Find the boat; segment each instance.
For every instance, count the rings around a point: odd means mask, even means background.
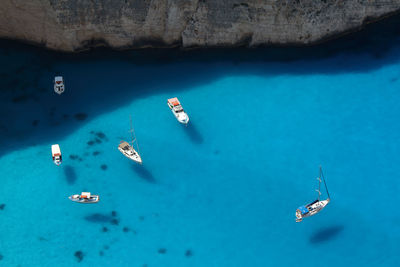
[[[54,79],[54,90],[57,94],[61,95],[64,92],[65,88],[64,81],[62,76],[56,76]]]
[[[53,144],[51,147],[52,153],[52,157],[53,161],[57,166],[61,165],[62,161],[62,157],[59,145],[57,144]]]
[[[318,213],[327,206],[330,201],[330,197],[328,189],[323,174],[322,169],[320,166],[319,176],[317,179],[319,183],[318,185],[318,189],[316,190],[318,193],[318,198],[314,201],[306,205],[300,206],[296,211],[296,222],[300,222],[304,219],[303,218],[312,216]],[[323,180],[328,198],[324,200],[320,199],[321,195],[320,186],[321,188],[321,183]]]
[[[189,118],[187,114],[184,110],[182,106],[177,97],[172,98],[168,99],[168,103],[167,101],[168,106],[176,118],[179,122],[185,125],[187,125],[189,121]]]
[[[74,202],[86,204],[96,203],[99,202],[99,195],[91,195],[91,193],[89,192],[82,192],[81,194],[77,194],[73,195],[70,196],[69,199]]]
[[[142,160],[140,155],[139,152],[139,148],[134,131],[132,124],[132,119],[130,116],[130,124],[131,130],[130,128],[131,138],[131,143],[129,143],[123,140],[120,143],[118,147],[118,149],[123,155],[132,160],[140,164],[142,164]],[[136,143],[137,149],[138,151],[136,151],[134,147],[134,143]]]

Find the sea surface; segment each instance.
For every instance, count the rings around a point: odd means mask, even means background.
[[[7,266],[260,266],[400,266],[400,214],[399,210],[400,170],[400,45],[397,30],[370,37],[371,29],[339,41],[305,49],[288,48],[244,49],[199,51],[155,50],[117,52],[100,49],[73,55],[56,53],[9,41],[0,41],[0,266]],[[299,223],[294,222],[296,207],[312,201],[317,197],[317,177],[320,164],[323,168],[332,201],[322,212]],[[142,167],[125,158],[116,148],[121,140],[128,140],[131,115],[143,162]],[[188,128],[180,125],[167,107],[166,100],[177,96],[190,117]],[[68,196],[84,191],[100,195],[100,203],[92,205],[82,205],[69,201]],[[61,95],[54,94],[52,78],[59,73],[65,77],[66,91]],[[62,166],[55,166],[51,159],[51,144],[60,144],[63,157]],[[381,25],[377,32],[390,31]]]

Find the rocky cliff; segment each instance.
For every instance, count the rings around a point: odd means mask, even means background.
[[[196,47],[235,46],[245,45],[250,47],[269,44],[280,45],[300,45],[313,43],[358,29],[364,24],[400,11],[400,0],[28,0],[1,0],[0,11],[0,38],[16,39],[43,45],[51,49],[67,51],[75,51],[101,45],[117,48],[161,47],[181,46],[185,48]]]

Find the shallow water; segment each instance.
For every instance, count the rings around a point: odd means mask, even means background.
[[[109,266],[322,266],[394,266],[400,263],[399,249],[400,231],[397,205],[399,185],[400,113],[400,48],[395,37],[381,41],[382,55],[367,49],[329,54],[310,60],[299,58],[292,60],[254,60],[254,51],[242,53],[238,60],[203,58],[184,55],[176,59],[157,56],[146,62],[146,53],[125,52],[106,54],[61,55],[10,43],[0,46],[1,78],[0,169],[1,173],[0,206],[1,264],[5,266],[68,266],[81,264]],[[322,164],[333,201],[321,213],[300,223],[294,223],[295,208],[316,198],[318,167]],[[120,140],[129,138],[129,118],[131,114],[144,164],[139,166],[123,157],[116,148]],[[191,119],[188,128],[180,126],[166,106],[166,98],[178,96]],[[87,190],[102,197],[97,205],[80,205],[69,201],[67,196]],[[60,97],[52,92],[52,76],[60,73],[66,78],[66,92]],[[59,168],[51,162],[50,145],[59,143],[65,160]]]

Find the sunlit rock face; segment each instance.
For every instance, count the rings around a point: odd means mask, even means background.
[[[75,51],[101,45],[117,48],[167,47],[178,46],[186,48],[197,47],[233,46],[286,45],[303,45],[317,42],[359,29],[362,25],[400,11],[400,0],[231,0],[29,0],[2,0],[0,7],[0,38],[16,39],[43,45],[51,49],[66,51]]]

